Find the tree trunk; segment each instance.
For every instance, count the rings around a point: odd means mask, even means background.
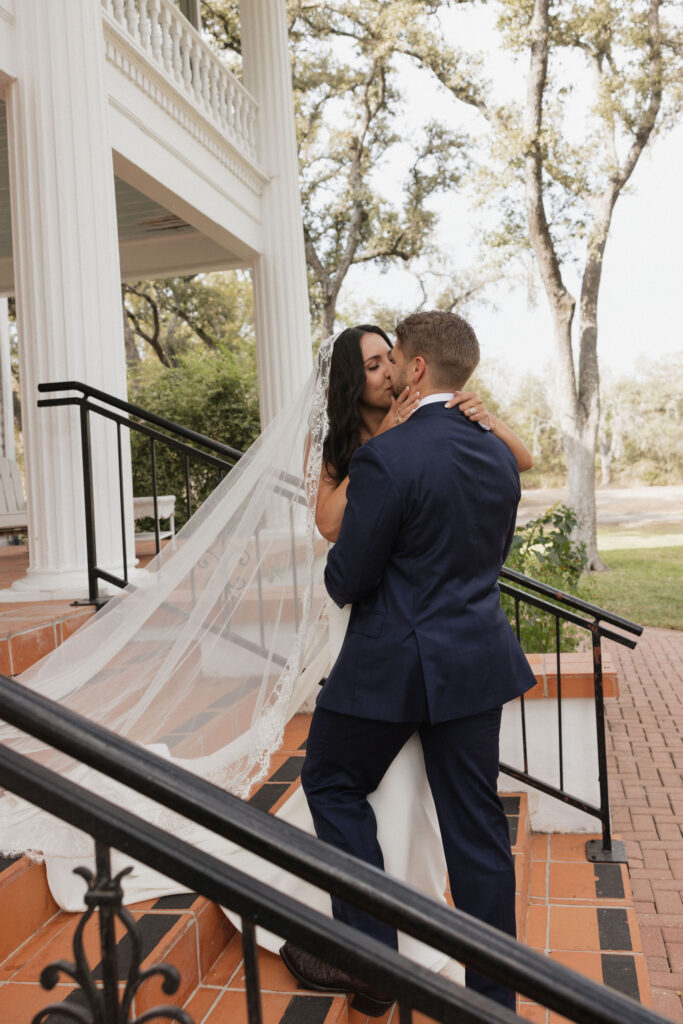
[[[601,461],[601,486],[609,486],[611,482],[612,445],[606,436],[599,441],[599,449]]]
[[[574,306],[567,295],[564,302],[550,303],[553,314],[557,357],[556,372],[556,393],[563,444],[568,469],[567,504],[574,509],[577,519],[575,538],[585,544],[588,570],[606,570],[599,557],[597,549],[595,487],[595,456],[599,418],[599,407],[597,401],[589,401],[584,405],[578,397],[571,342],[571,336]]]
[[[568,469],[567,502],[574,510],[577,516],[576,538],[586,545],[587,569],[595,571],[603,571],[607,568],[598,555],[596,531],[595,474],[595,459],[597,428],[597,416],[590,416],[572,424],[571,430],[563,430],[563,439]]]
[[[334,333],[334,329],[336,314],[336,301],[337,295],[327,298],[323,305],[321,320],[322,336],[323,340],[327,338]]]
[[[574,304],[567,292],[562,301],[550,302],[554,323],[557,359],[556,368],[556,398],[568,474],[567,495],[567,504],[574,509],[577,519],[575,538],[585,544],[589,569],[605,568],[598,557],[596,533],[595,480],[595,452],[598,424],[597,406],[592,406],[587,416],[577,398],[575,372],[572,355],[571,338]]]
[[[595,495],[595,455],[599,414],[597,348],[597,299],[606,234],[598,231],[589,241],[589,259],[582,286],[580,335],[581,339],[578,380],[574,364],[572,348],[572,325],[576,301],[565,285],[546,215],[544,199],[542,132],[543,126],[543,103],[548,69],[550,0],[534,0],[531,28],[531,50],[524,123],[526,139],[525,166],[525,184],[528,227],[540,274],[553,317],[557,357],[556,374],[557,401],[568,471],[568,503],[577,514],[576,537],[586,545],[588,568],[605,569],[597,553]]]
[[[123,312],[124,335],[125,345],[126,362],[129,366],[140,362],[140,355],[135,340],[135,334],[129,322],[124,303]]]
[[[607,188],[597,205],[596,215],[588,238],[586,263],[582,281],[579,330],[580,346],[578,381],[577,423],[578,449],[575,441],[571,442],[573,464],[568,460],[570,502],[573,495],[578,516],[577,535],[585,543],[589,569],[604,572],[607,568],[598,555],[595,497],[595,464],[600,414],[599,369],[597,353],[598,325],[598,303],[604,256],[616,194],[612,188]]]

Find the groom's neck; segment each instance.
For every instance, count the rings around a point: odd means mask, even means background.
[[[419,389],[421,398],[425,398],[431,395],[438,394],[454,394],[455,389],[449,386],[434,386],[430,388],[421,387]]]
[[[445,385],[441,382],[435,382],[426,372],[416,386],[420,393],[420,397],[424,398],[430,395],[445,393],[453,393],[456,389],[449,385]]]

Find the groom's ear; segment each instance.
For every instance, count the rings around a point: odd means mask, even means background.
[[[426,363],[423,357],[416,355],[413,360],[414,368],[414,374],[413,383],[416,384],[422,379],[426,370]]]

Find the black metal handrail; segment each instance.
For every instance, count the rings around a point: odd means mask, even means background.
[[[183,457],[186,513],[188,520],[192,514],[190,463],[199,463],[217,470],[217,484],[244,454],[238,450],[135,405],[78,381],[39,383],[38,392],[77,391],[80,395],[38,400],[38,407],[75,406],[79,407],[83,475],[88,582],[88,603],[100,606],[107,601],[99,596],[99,580],[124,589],[129,584],[128,570],[122,441],[121,428],[149,437],[152,478],[153,515],[156,553],[161,549],[158,510],[159,491],[158,487],[156,449],[161,446],[176,452]],[[90,427],[91,413],[116,424],[120,523],[123,575],[118,576],[97,565],[97,551]],[[306,504],[301,480],[282,472],[274,485],[275,492],[294,497],[301,504]]]
[[[511,569],[503,568],[499,585],[501,593],[513,598],[517,636],[521,640],[520,603],[543,611],[554,619],[556,640],[558,786],[532,775],[529,769],[525,697],[519,699],[522,754],[523,765],[517,767],[501,762],[499,770],[520,782],[596,818],[601,824],[602,839],[588,843],[588,856],[594,860],[625,860],[625,846],[612,840],[610,820],[601,643],[604,638],[633,649],[637,641],[629,637],[641,635],[642,627],[606,610]],[[195,460],[216,468],[221,475],[227,473],[242,455],[240,451],[81,382],[68,381],[38,384],[39,392],[77,391],[80,395],[40,400],[39,406],[76,405],[80,408],[89,588],[89,602],[100,604],[98,581],[103,580],[120,587],[127,585],[126,551],[121,446],[121,429],[125,427],[148,436],[151,448],[156,549],[160,550],[157,510],[158,489],[155,467],[155,446],[159,443],[179,452],[185,463],[187,516],[191,515],[189,461]],[[560,644],[562,622],[583,629],[590,638],[593,661],[593,681],[600,803],[594,804],[571,793],[565,788],[562,671]],[[91,413],[116,422],[124,577],[118,577],[97,566],[89,419]],[[305,504],[301,481],[284,473],[278,486],[291,487]],[[259,617],[263,633],[262,592],[259,567]],[[290,525],[293,560],[296,540],[293,518]],[[298,592],[294,593],[294,610],[298,612]],[[232,638],[247,645],[247,639]],[[201,451],[195,445],[202,445],[208,451]]]
[[[560,603],[565,607],[575,609],[584,613],[594,621],[603,621],[638,636],[642,635],[643,630],[642,626],[615,614],[605,609],[562,591],[517,571],[504,566],[500,573],[501,578],[511,581]],[[610,638],[623,642],[624,638],[611,633]],[[636,641],[629,641],[626,646],[635,647]],[[509,588],[504,592],[513,593]],[[586,623],[584,618],[580,624]]]
[[[512,938],[463,913],[439,904],[384,873],[223,792],[219,788],[0,675],[0,709],[4,720],[174,811],[320,887],[364,909],[384,921],[570,1019],[591,1024],[663,1024],[664,1019],[636,1003],[515,942]],[[401,1024],[411,1024],[413,1008],[437,1020],[508,1024],[517,1019],[510,1011],[407,960],[376,941],[314,911],[187,844],[138,817],[1,745],[0,764],[5,787],[96,838],[99,844],[115,847],[242,915],[250,1024],[260,1024],[258,972],[253,929],[255,922],[398,996]]]
[[[39,383],[38,390],[41,394],[76,390],[80,395],[38,400],[38,407],[78,406],[80,415],[80,422],[88,578],[88,602],[97,605],[104,603],[99,594],[99,581],[123,588],[128,585],[128,556],[126,534],[127,527],[124,494],[122,428],[147,436],[150,442],[153,498],[153,513],[156,553],[160,550],[156,456],[157,444],[171,449],[183,456],[187,518],[193,513],[190,477],[190,462],[199,463],[217,470],[219,480],[231,469],[242,453],[231,447],[79,381]],[[90,417],[92,413],[116,424],[120,523],[123,575],[118,576],[98,566],[91,446]]]
[[[608,639],[633,650],[637,642],[623,633],[641,636],[644,627],[516,571],[503,567],[500,579],[515,582],[499,582],[500,591],[514,600],[516,637],[521,641],[521,625],[520,604],[525,604],[545,612],[555,620],[555,666],[557,681],[557,741],[559,786],[530,774],[525,697],[519,698],[523,768],[515,767],[503,762],[498,766],[501,772],[528,786],[598,819],[602,830],[602,840],[589,840],[586,845],[588,859],[592,861],[627,862],[624,842],[613,840],[611,832],[603,678],[602,639]],[[599,795],[599,806],[568,792],[565,786],[561,638],[561,622],[584,629],[590,638],[593,669],[593,694],[595,713]],[[622,629],[622,634],[604,626],[605,622]]]
[[[105,407],[112,407],[170,432],[202,446],[215,453],[234,462],[242,456],[242,452],[140,407],[79,381],[43,382],[38,384],[38,392],[43,393],[66,391],[79,391],[83,397],[95,399]],[[55,400],[41,400],[37,403],[40,407],[56,405],[73,404],[78,401],[72,397]],[[99,408],[93,405],[93,409]]]

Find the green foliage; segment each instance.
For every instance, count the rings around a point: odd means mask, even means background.
[[[678,546],[611,549],[604,553],[611,571],[597,574],[594,579],[594,602],[626,618],[646,626],[679,630],[683,630],[683,594],[680,583],[683,573],[683,544]]]
[[[465,137],[426,116],[423,124],[414,131],[407,147],[399,132],[405,59],[418,64],[429,56],[436,61],[441,40],[436,15],[444,0],[340,0],[320,6],[296,0],[288,0],[287,6],[311,313],[325,337],[334,329],[338,296],[349,270],[354,264],[373,263],[383,269],[396,262],[408,262],[432,252],[431,235],[437,217],[429,205],[430,198],[458,186],[468,166]],[[202,0],[203,27],[234,70],[238,70],[238,0]]]
[[[384,269],[396,261],[406,263],[431,251],[430,238],[436,215],[429,207],[430,197],[458,186],[467,166],[464,137],[429,118],[413,135],[408,156],[402,152],[403,141],[397,131],[402,106],[400,54],[416,25],[427,27],[434,6],[413,0],[396,0],[389,4],[375,0],[340,0],[321,9],[299,3],[290,4],[293,75],[301,170],[305,236],[313,317],[321,320],[323,334],[333,331],[338,293],[351,266],[371,262]]]
[[[599,219],[596,204],[613,190],[623,187],[630,173],[629,162],[636,159],[649,138],[673,125],[681,110],[681,24],[668,16],[667,3],[659,4],[657,40],[653,40],[652,6],[642,0],[563,0],[550,4],[548,32],[549,64],[543,91],[543,125],[538,141],[543,171],[543,198],[548,226],[559,261],[582,265],[586,257],[586,238],[594,232]],[[499,209],[502,195],[508,200],[504,216],[488,240],[517,252],[528,243],[527,231],[521,228],[525,221],[524,157],[530,144],[521,106],[509,102],[504,108],[486,114],[494,130],[489,149],[482,161],[479,196],[493,210]],[[497,25],[504,48],[521,57],[531,50],[534,0],[496,0]],[[437,75],[444,82],[443,62],[458,66],[459,56],[456,50],[441,55]],[[477,105],[481,110],[487,94],[481,92]]]
[[[654,484],[678,484],[683,482],[683,462],[681,458],[681,425],[683,421],[683,352],[652,362],[644,359],[634,375],[608,378],[603,388],[599,445],[602,459],[603,482]]]
[[[135,336],[135,349],[131,352],[127,345],[128,362],[148,356],[149,346],[166,366],[173,366],[179,355],[197,345],[206,346],[214,351],[223,350],[246,352],[253,343],[253,307],[251,283],[247,274],[232,272],[221,272],[124,284],[122,289],[127,327]]]
[[[577,595],[581,578],[587,563],[585,546],[572,538],[577,521],[574,510],[559,503],[535,519],[516,529],[506,567],[521,572],[557,589]],[[521,644],[526,652],[556,651],[555,619],[548,613],[520,601],[519,609],[520,615]],[[560,650],[575,651],[585,631],[564,623],[561,627]],[[501,600],[511,625],[516,626],[514,598],[504,595]],[[584,592],[588,582],[583,584]]]
[[[170,368],[150,360],[140,364],[129,373],[129,398],[132,403],[239,450],[245,450],[256,438],[260,430],[255,362],[251,355],[198,350],[178,355],[175,367]],[[180,454],[158,444],[156,453],[157,461],[158,494],[176,494],[176,527],[180,527],[186,520],[184,460]],[[131,435],[134,495],[152,495],[152,475],[149,439],[133,431]],[[191,464],[190,473],[192,507],[193,511],[206,499],[218,482],[217,470],[199,464]]]
[[[683,462],[680,457],[680,439],[683,420],[683,351],[655,361],[643,360],[632,373],[617,376],[607,372],[601,388],[598,471],[602,471],[602,486],[675,485],[683,483]],[[510,366],[489,360],[481,365],[471,383],[493,413],[499,416],[525,441],[534,459],[534,467],[523,475],[523,488],[564,486],[566,482],[566,464],[557,413],[553,403],[554,390],[550,366],[543,372],[517,375]]]

